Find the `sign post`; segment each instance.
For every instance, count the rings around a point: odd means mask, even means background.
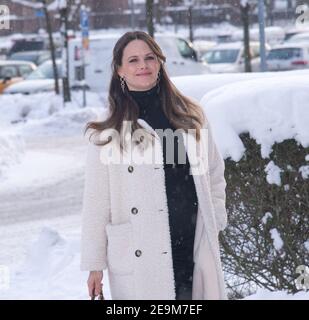
[[[259,27],[260,45],[260,49],[261,67],[261,71],[263,72],[267,71],[266,57],[265,40],[265,16],[264,18],[265,11],[264,0],[259,0],[258,3],[258,15]]]
[[[83,78],[82,82],[83,90],[83,107],[87,106],[86,105],[86,74],[85,69],[86,65],[85,60],[85,56],[89,49],[89,18],[88,13],[85,8],[85,6],[81,6],[80,17],[80,22],[82,37],[82,51],[81,49],[82,55],[82,60]]]

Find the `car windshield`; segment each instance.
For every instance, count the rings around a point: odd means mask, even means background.
[[[177,41],[177,39],[172,37],[162,37],[158,36],[156,39],[157,43],[159,44],[162,49],[164,55],[171,58],[181,58],[181,55],[179,51],[179,48],[176,41]]]
[[[209,64],[222,63],[235,63],[239,53],[239,49],[214,49],[216,50],[211,50],[207,52],[203,55],[203,59]]]
[[[44,42],[42,41],[30,41],[20,40],[22,41],[17,41],[13,46],[13,51],[16,52],[23,51],[27,51],[42,50],[44,46]]]
[[[301,57],[301,48],[279,48],[277,49],[272,49],[269,53],[267,57],[267,60],[277,60],[275,59],[282,60],[287,60],[293,58],[297,58]]]
[[[17,53],[16,54],[12,54],[9,58],[8,60],[20,60],[24,61],[35,62],[37,58],[38,55],[36,54],[30,53],[32,54],[22,53],[24,54]]]
[[[52,63],[48,61],[47,63],[44,63],[37,68],[36,70],[29,74],[29,76],[25,79],[29,80],[44,79],[53,79],[54,77],[53,72]],[[61,64],[59,63],[57,63],[58,76],[61,77]]]

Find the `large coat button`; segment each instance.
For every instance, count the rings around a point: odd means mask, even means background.
[[[142,253],[141,250],[136,250],[135,253],[136,256],[139,257],[140,257]]]
[[[134,207],[131,209],[132,214],[137,214],[138,213],[138,209]]]
[[[128,169],[128,170],[131,174],[133,171],[133,166],[129,166]]]

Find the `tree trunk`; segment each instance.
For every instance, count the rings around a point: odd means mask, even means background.
[[[153,0],[146,0],[146,18],[148,34],[152,37],[154,37],[154,33],[153,16]]]
[[[55,93],[58,95],[60,92],[59,87],[58,76],[58,72],[56,63],[55,48],[52,35],[52,28],[49,15],[46,4],[46,0],[41,0],[43,5],[43,9],[45,16],[47,30],[49,38],[50,47],[52,62],[54,76],[55,86]]]
[[[63,59],[62,63],[64,64],[64,68],[63,68],[65,71],[62,76],[63,92],[63,101],[65,102],[69,102],[71,101],[71,97],[69,81],[69,75],[68,44],[68,32],[67,34],[68,26],[68,8],[62,8],[61,10],[60,8],[61,22],[61,30],[63,42],[63,46],[62,50],[66,51],[65,52],[65,59]]]

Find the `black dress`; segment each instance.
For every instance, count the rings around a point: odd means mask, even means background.
[[[187,154],[185,151],[182,136],[175,137],[176,141],[174,145],[174,163],[170,163],[169,157],[167,160],[167,151],[169,147],[168,142],[164,137],[161,141],[163,147],[164,167],[166,187],[172,248],[172,253],[176,292],[176,300],[192,300],[192,289],[193,269],[194,265],[193,258],[193,251],[196,222],[198,203],[195,186],[192,175],[190,175],[190,165]],[[129,91],[130,94],[138,104],[139,108],[139,118],[143,119],[154,129],[170,129],[175,130],[165,115],[162,109],[157,86],[145,91]],[[182,149],[186,157],[185,162],[177,157],[178,153],[177,147]]]

